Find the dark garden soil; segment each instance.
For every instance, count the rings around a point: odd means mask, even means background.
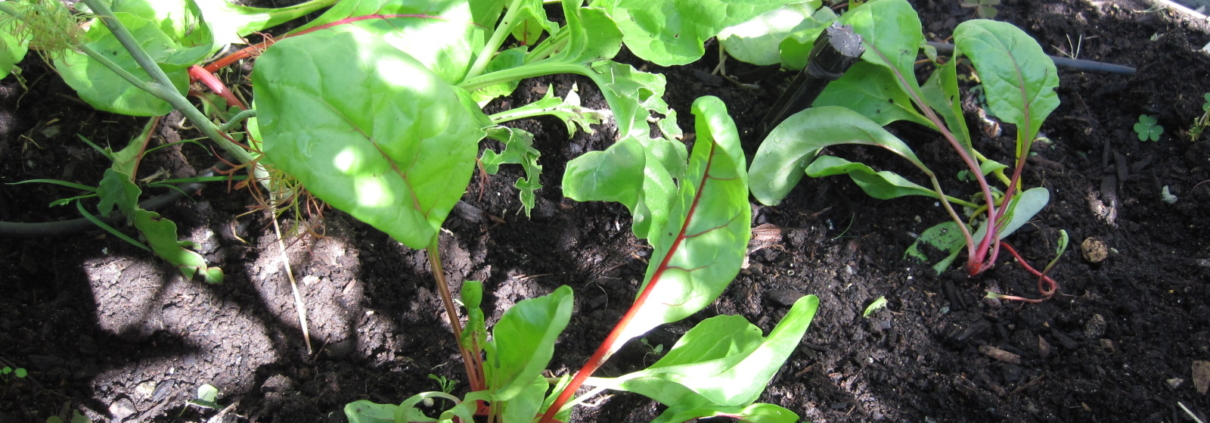
[[[1180,403],[1207,421],[1210,399],[1194,387],[1193,362],[1210,360],[1210,141],[1189,142],[1185,135],[1210,90],[1210,57],[1199,50],[1210,38],[1203,28],[1170,12],[1136,1],[1004,0],[998,18],[1021,26],[1054,56],[1079,48],[1079,58],[1136,66],[1133,76],[1061,70],[1060,106],[1042,128],[1052,142],[1037,146],[1023,180],[1050,189],[1052,202],[1009,241],[1038,267],[1052,258],[1059,229],[1071,233],[1072,245],[1052,274],[1060,284],[1060,295],[1038,305],[983,301],[986,290],[1036,297],[1035,280],[1005,253],[995,268],[971,280],[956,270],[940,275],[902,255],[916,234],[947,217],[930,199],[873,200],[844,178],[805,180],[780,207],[753,206],[756,230],[749,265],[715,304],[693,319],[649,333],[649,343],[669,345],[695,322],[715,314],[738,314],[769,331],[801,294],[818,294],[822,306],[806,337],[762,397],[817,422],[1113,421],[1192,422]],[[465,377],[423,253],[407,249],[378,231],[333,209],[301,225],[323,234],[287,238],[288,256],[306,307],[313,352],[308,351],[271,223],[262,211],[243,215],[254,202],[249,194],[216,183],[164,211],[209,260],[227,272],[222,286],[187,280],[153,256],[97,230],[59,237],[5,239],[0,245],[0,365],[27,368],[29,377],[0,383],[0,422],[36,422],[77,409],[95,421],[344,422],[343,405],[360,398],[390,403],[438,387],[430,374],[460,381],[455,390],[466,390]],[[535,135],[544,168],[537,206],[530,218],[520,213],[512,168],[487,181],[476,177],[440,239],[450,281],[485,280],[489,322],[514,303],[569,284],[576,292],[576,310],[550,367],[556,375],[575,372],[620,317],[640,284],[651,248],[631,236],[626,208],[616,204],[578,203],[563,198],[559,187],[566,160],[608,146],[616,135],[608,125],[570,138],[559,120],[539,119],[518,124]],[[11,77],[0,83],[0,183],[47,177],[95,185],[108,162],[76,138],[122,146],[145,121],[93,111],[37,59],[23,63],[27,89]],[[786,75],[731,63],[727,71],[760,88],[742,88],[709,74],[717,62],[713,41],[706,59],[684,67],[660,68],[631,58],[622,60],[668,76],[668,98],[686,131],[693,130],[689,104],[700,95],[723,98],[749,144],[755,125],[778,95]],[[0,221],[39,222],[78,218],[74,207],[46,208],[52,200],[76,194],[56,186],[0,184]],[[574,415],[575,422],[646,422],[658,414],[661,406],[636,395],[620,394],[595,400]],[[491,107],[535,101],[551,86],[561,97],[575,85],[589,106],[603,107],[604,101],[588,79],[562,76],[523,83],[515,95]],[[198,145],[150,155],[139,177],[162,170],[179,176],[205,170],[214,159]],[[945,39],[957,23],[974,16],[957,1],[915,1],[930,39]],[[893,126],[941,175],[958,172],[957,161],[938,136],[908,125]],[[611,376],[649,364],[655,359],[642,345],[630,345],[600,372]],[[1158,142],[1139,142],[1131,128],[1141,114],[1156,115],[1166,131]],[[186,405],[204,382],[220,388],[219,411]],[[1011,156],[1011,136],[979,139],[979,148],[993,158]],[[871,150],[834,151],[891,169],[902,165]],[[1108,257],[1096,263],[1082,256],[1081,243],[1104,245]],[[171,125],[159,132],[160,138],[195,137],[196,132]],[[890,303],[865,319],[862,310],[880,295]],[[1177,202],[1163,202],[1165,186]]]

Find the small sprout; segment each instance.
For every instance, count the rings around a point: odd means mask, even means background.
[[[863,313],[863,318],[867,318],[880,309],[885,308],[888,302],[884,296],[881,296],[876,299],[868,306],[865,309]]]
[[[449,394],[453,391],[454,387],[457,383],[457,380],[451,380],[443,376],[434,375],[429,373],[428,378],[432,379],[437,382],[438,385],[442,392]]]
[[[1168,204],[1173,204],[1178,201],[1178,197],[1172,194],[1169,189],[1169,186],[1166,185],[1162,187],[1161,197],[1162,195],[1162,201]]]
[[[216,409],[220,408],[216,401],[219,395],[219,389],[208,383],[198,387],[196,399],[187,402],[190,404],[209,409]]]
[[[1206,101],[1202,106],[1203,114],[1195,119],[1193,124],[1190,128],[1188,132],[1191,142],[1198,140],[1210,124],[1210,93],[1205,93],[1203,97]]]
[[[659,344],[652,346],[649,342],[646,337],[640,338],[640,342],[644,345],[650,350],[649,354],[653,354],[657,356],[662,355],[664,348],[664,344]]]
[[[1133,125],[1133,130],[1137,133],[1139,141],[1158,141],[1160,136],[1163,132],[1163,127],[1157,124],[1157,119],[1149,115],[1139,115],[1139,122]]]
[[[1000,0],[962,0],[961,7],[966,8],[975,8],[978,17],[988,19],[994,19],[998,12],[996,8],[1001,2]]]
[[[0,369],[0,379],[7,385],[14,377],[18,379],[25,378],[28,374],[26,368],[14,368],[6,366]]]

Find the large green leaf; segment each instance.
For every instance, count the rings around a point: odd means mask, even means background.
[[[613,379],[601,379],[601,386],[638,393],[663,403],[674,406],[684,404],[743,407],[753,403],[764,390],[774,375],[798,345],[818,309],[818,298],[811,295],[800,298],[767,337],[762,337],[760,329],[739,316],[718,316],[706,319],[690,330],[658,361],[646,369]]]
[[[320,9],[335,4],[338,0],[312,0],[295,5],[278,8],[262,8],[237,5],[228,0],[193,0],[210,25],[215,37],[215,44],[220,47],[227,44],[239,44],[244,43],[242,37],[264,30],[303,16]]]
[[[637,310],[618,337],[622,341],[636,337],[659,325],[683,319],[712,303],[735,277],[744,259],[751,231],[751,206],[747,199],[748,176],[745,170],[746,161],[735,125],[721,100],[714,97],[702,97],[693,102],[697,136],[686,177],[681,180],[677,196],[673,201],[666,224],[653,227],[651,241],[654,250],[639,297],[634,306]]]
[[[323,31],[284,40],[274,45],[257,61],[253,81],[258,110],[258,123],[266,159],[296,178],[318,198],[378,228],[408,246],[417,249],[427,247],[469,182],[479,141],[484,135],[476,116],[464,106],[456,90],[409,55],[382,40],[375,32],[358,30],[355,24],[343,31]]]
[[[526,391],[546,367],[553,354],[555,341],[569,322],[573,306],[572,288],[561,286],[549,295],[521,301],[506,311],[492,331],[493,339],[484,364],[487,384],[495,401],[507,401]],[[540,394],[536,403],[541,404]]]
[[[675,423],[684,422],[697,418],[720,417],[731,417],[745,423],[799,423],[799,416],[795,413],[778,405],[763,403],[756,403],[744,407],[734,406],[691,405],[681,404],[671,406],[650,423]]]
[[[908,89],[919,89],[914,76],[914,65],[923,37],[921,22],[917,13],[906,0],[872,0],[851,10],[839,19],[840,23],[851,25],[856,33],[861,35],[867,48],[861,59],[868,62],[895,70],[904,80]]]
[[[406,53],[450,84],[455,84],[462,81],[474,55],[484,43],[485,37],[484,32],[475,26],[472,7],[466,0],[412,1],[365,0],[340,2],[315,20],[296,30],[298,31],[355,17],[374,15],[378,16],[359,21],[356,25],[336,25],[322,31],[357,31],[369,32],[401,51]]]
[[[28,38],[16,36],[21,24],[15,19],[4,21],[0,28],[0,79],[5,78],[25,56],[28,50]]]
[[[821,148],[843,144],[853,144],[870,145],[885,148],[909,161],[926,173],[931,174],[907,145],[872,120],[854,111],[836,106],[824,106],[807,109],[791,116],[776,127],[762,143],[753,160],[749,173],[751,180],[751,190],[754,197],[763,204],[776,205],[782,200],[804,175],[804,171]]]
[[[66,83],[74,89],[82,99],[99,110],[135,116],[154,116],[166,114],[173,109],[167,102],[133,85],[96,60],[81,52],[69,51],[54,60],[55,67]],[[181,53],[186,48],[181,46],[150,19],[123,12],[114,12],[118,19],[132,34],[139,43],[164,70],[179,92],[185,94],[189,80],[185,64],[180,60],[191,55]],[[116,38],[109,32],[108,28],[98,22],[85,34],[89,40],[85,44],[106,57],[128,72],[145,81],[151,81],[150,77],[134,60]],[[203,56],[210,46],[206,47],[199,50]],[[170,59],[178,62],[166,66]]]
[[[1004,121],[1015,124],[1023,134],[1019,139],[1029,142],[1033,140],[1047,116],[1061,103],[1054,91],[1059,83],[1056,67],[1035,40],[1012,24],[988,20],[971,20],[958,25],[954,33],[956,48],[971,59],[982,81],[991,113]]]
[[[764,13],[800,0],[610,0],[593,2],[593,7],[603,7],[614,19],[624,35],[624,42],[636,56],[663,66],[682,65],[695,61],[704,55],[704,41],[716,35],[724,28],[742,23]]]
[[[906,196],[925,196],[938,199],[937,192],[908,180],[893,172],[887,171],[875,171],[865,164],[852,162],[835,156],[820,156],[806,168],[806,174],[812,177],[821,177],[846,174],[867,194],[874,198],[886,200]]]
[[[717,39],[731,57],[741,61],[758,65],[770,65],[780,63],[779,45],[791,33],[809,28],[825,27],[832,19],[818,20],[814,17],[817,10],[831,12],[830,8],[820,8],[822,0],[811,0],[806,2],[789,4],[762,14],[746,22],[726,28],[718,34]]]
[[[815,101],[812,106],[842,106],[856,111],[882,125],[886,125],[895,121],[906,120],[930,127],[936,126],[916,109],[909,95],[902,88],[888,69],[865,62],[857,62],[841,78],[830,83]]]

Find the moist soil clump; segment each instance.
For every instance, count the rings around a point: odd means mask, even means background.
[[[996,17],[1022,28],[1052,53],[1137,67],[1129,76],[1060,69],[1060,105],[1042,128],[1050,142],[1036,144],[1023,181],[1050,189],[1051,203],[1008,240],[1036,266],[1052,259],[1059,230],[1067,230],[1073,243],[1051,275],[1060,283],[1059,295],[1038,305],[987,301],[985,291],[1036,296],[1036,279],[1004,254],[994,268],[973,279],[954,269],[940,275],[903,254],[915,235],[947,217],[931,199],[871,199],[845,178],[805,179],[779,207],[753,206],[755,230],[748,266],[713,306],[687,321],[656,329],[646,337],[649,344],[670,346],[691,325],[711,315],[738,313],[767,332],[805,294],[819,295],[821,308],[808,333],[761,398],[816,422],[1105,421],[1184,422],[1210,414],[1210,399],[1194,387],[1194,364],[1210,357],[1210,140],[1188,141],[1186,133],[1210,90],[1210,58],[1200,50],[1210,37],[1196,21],[1135,1],[1003,1]],[[359,399],[394,404],[417,392],[441,389],[430,375],[456,381],[455,394],[467,390],[456,344],[431,280],[427,257],[336,210],[301,221],[286,220],[286,253],[309,317],[310,348],[306,345],[272,223],[246,192],[213,183],[163,212],[209,261],[227,272],[222,286],[188,279],[145,252],[96,230],[63,237],[7,239],[0,248],[0,365],[27,368],[30,376],[0,384],[0,422],[38,422],[76,409],[96,421],[344,422],[343,405]],[[486,318],[493,323],[511,305],[567,285],[576,290],[575,311],[550,367],[556,376],[577,371],[625,311],[642,281],[651,248],[631,235],[628,211],[621,205],[565,200],[558,186],[567,160],[609,146],[617,134],[609,123],[569,138],[563,123],[548,117],[516,124],[534,135],[544,169],[536,207],[527,219],[512,184],[523,171],[508,167],[492,178],[475,177],[440,239],[451,289],[465,280],[484,280]],[[142,120],[93,111],[36,58],[22,63],[26,86],[9,78],[0,83],[0,183],[45,178],[96,184],[109,162],[76,138],[121,146],[142,127]],[[666,69],[623,55],[619,60],[668,77],[667,99],[686,131],[694,128],[689,105],[701,94],[722,98],[750,147],[757,124],[785,85],[788,73],[730,62],[727,70],[749,86],[740,86],[711,74],[718,61],[713,41],[704,60]],[[79,217],[73,208],[45,206],[75,193],[57,186],[29,184],[0,187],[0,219],[12,222],[60,221]],[[620,394],[594,400],[573,415],[575,422],[647,422],[659,414],[662,406],[636,395]],[[565,75],[524,81],[515,94],[488,107],[509,107],[536,101],[552,89],[562,98],[575,86],[587,107],[605,108],[604,100],[589,79]],[[975,11],[951,1],[915,1],[929,39],[943,40]],[[214,157],[196,145],[186,144],[149,158],[143,167],[185,177],[210,168]],[[909,125],[891,126],[941,175],[962,169],[939,136]],[[637,341],[613,357],[599,374],[615,375],[641,368],[657,359]],[[1131,128],[1141,114],[1156,116],[1166,131],[1158,142],[1140,142]],[[872,149],[853,148],[833,152],[886,169],[904,165]],[[1012,157],[1013,140],[1005,136],[975,140],[992,157]],[[188,405],[205,383],[219,387],[218,410]],[[168,124],[156,136],[168,140],[197,136],[189,129]],[[888,305],[865,319],[861,312],[880,296]]]

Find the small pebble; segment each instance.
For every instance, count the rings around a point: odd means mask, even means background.
[[[1099,338],[1105,333],[1107,324],[1103,316],[1099,314],[1093,314],[1089,320],[1085,322],[1084,330],[1084,334],[1089,340]]]

